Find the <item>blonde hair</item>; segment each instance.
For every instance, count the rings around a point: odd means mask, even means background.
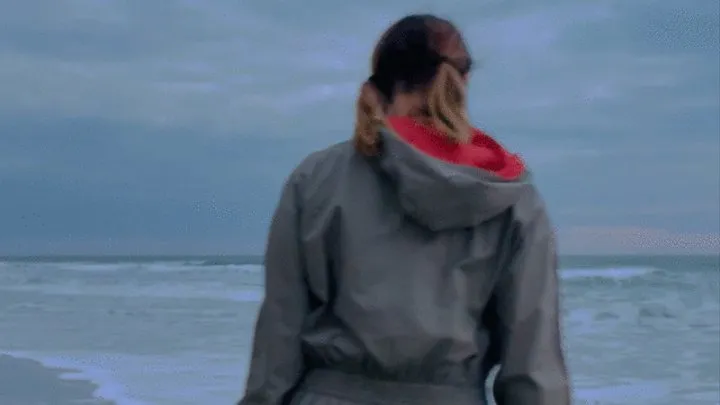
[[[470,142],[472,128],[467,113],[465,72],[444,55],[438,55],[439,61],[432,70],[429,84],[419,87],[426,98],[426,110],[428,123],[439,130],[451,140],[460,143]],[[392,130],[386,121],[386,112],[392,100],[387,99],[387,88],[384,96],[373,79],[377,73],[380,49],[384,45],[389,34],[399,23],[395,23],[381,38],[373,53],[372,64],[374,75],[361,85],[356,105],[356,119],[353,140],[357,150],[367,156],[377,155],[380,151],[380,133],[381,129]],[[450,31],[455,33],[448,39],[463,46],[459,34],[449,22],[430,16],[418,16],[423,18],[426,25],[428,19],[437,24],[443,24],[444,31]],[[432,31],[433,26],[427,26],[428,31]],[[397,83],[385,83],[394,87]],[[431,43],[426,46],[433,47]],[[394,78],[400,80],[404,78]]]

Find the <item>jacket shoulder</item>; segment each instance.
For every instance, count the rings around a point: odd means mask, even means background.
[[[296,189],[304,202],[317,199],[326,200],[331,196],[344,172],[343,168],[349,161],[356,152],[350,141],[344,141],[314,152],[305,157],[296,167],[288,178],[288,183],[291,183]]]
[[[549,237],[554,238],[554,230],[542,195],[534,184],[530,182],[512,208],[512,219],[515,237],[514,239],[518,241],[526,241],[531,243],[530,240],[540,237]]]
[[[303,182],[316,177],[325,175],[333,169],[337,164],[346,159],[354,151],[350,142],[345,141],[311,153],[300,162],[293,171],[290,177],[295,180]]]
[[[546,215],[546,206],[541,194],[534,183],[529,183],[524,189],[513,207],[515,219],[522,223],[527,223],[532,222],[539,217]]]

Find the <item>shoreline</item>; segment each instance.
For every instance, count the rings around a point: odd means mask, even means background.
[[[65,374],[78,372],[78,370],[63,368],[47,367],[40,362],[32,359],[12,356],[5,354],[0,354],[0,404],[17,405],[117,405],[115,402],[96,397],[95,395],[98,385],[89,380],[64,378]]]

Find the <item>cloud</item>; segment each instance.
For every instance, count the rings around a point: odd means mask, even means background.
[[[355,6],[343,11],[356,17],[339,21],[317,16],[329,13],[308,13],[307,7],[241,5],[224,1],[205,6],[195,2],[139,3],[73,1],[63,3],[45,2],[47,12],[37,21],[39,5],[17,7],[4,18],[4,54],[0,77],[9,84],[0,105],[5,111],[108,118],[152,125],[205,127],[212,131],[250,132],[265,131],[268,136],[306,136],[284,130],[287,123],[320,113],[335,118],[338,125],[348,120],[356,88],[367,73],[368,54],[380,30],[400,13],[360,11]],[[591,2],[580,4],[564,2],[543,6],[506,7],[494,2],[481,3],[471,22],[464,23],[462,4],[448,7],[467,28],[467,35],[484,67],[477,73],[477,99],[493,101],[475,103],[477,114],[492,124],[522,114],[523,128],[552,125],[617,128],[607,116],[647,99],[650,91],[659,95],[646,110],[677,109],[679,105],[717,107],[713,94],[677,96],[676,90],[701,76],[705,81],[714,66],[703,63],[704,52],[647,53],[625,45],[629,34],[643,41],[676,12],[659,7],[646,31],[636,29],[634,19],[648,4],[627,8],[622,2]],[[712,26],[706,22],[699,34],[681,40],[712,41]],[[284,17],[291,11],[307,18],[289,21]],[[662,38],[672,47],[674,38]]]
[[[127,3],[108,1],[101,7],[82,2],[62,3],[46,2],[45,21],[36,19],[40,5],[17,8],[1,22],[8,24],[2,33],[3,64],[0,68],[0,79],[7,84],[0,102],[0,108],[9,113],[30,113],[57,116],[88,116],[155,126],[186,127],[206,127],[210,132],[225,131],[250,133],[263,130],[269,136],[286,136],[285,127],[273,123],[301,117],[309,106],[346,98],[348,77],[341,62],[347,53],[341,37],[331,41],[306,27],[294,27],[292,22],[281,22],[272,16],[229,2],[218,2],[206,7],[191,2],[143,3]]]
[[[50,251],[207,251],[260,249],[280,183],[304,154],[350,136],[356,90],[368,74],[369,55],[380,32],[400,15],[414,11],[438,12],[459,22],[480,65],[471,81],[471,116],[483,127],[528,160],[559,229],[597,226],[664,229],[677,235],[714,234],[720,227],[720,134],[719,15],[717,2],[665,3],[650,0],[530,1],[422,1],[409,9],[399,3],[327,3],[320,8],[301,3],[214,1],[133,2],[81,0],[41,0],[9,4],[0,15],[0,252],[40,249]],[[615,243],[583,232],[588,241]]]

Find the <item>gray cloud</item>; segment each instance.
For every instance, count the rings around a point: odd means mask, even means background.
[[[355,92],[366,73],[371,46],[386,25],[405,12],[425,10],[444,14],[460,22],[481,65],[471,83],[471,113],[478,122],[527,159],[536,173],[554,217],[560,228],[607,226],[663,229],[681,234],[717,234],[720,227],[720,136],[719,14],[717,2],[660,3],[653,1],[557,1],[548,2],[456,1],[419,3],[413,11],[376,2],[359,5],[334,2],[295,4],[178,1],[172,2],[46,0],[6,5],[0,21],[0,252],[63,251],[203,252],[256,250],[261,247],[269,213],[283,178],[305,153],[349,136]]]

